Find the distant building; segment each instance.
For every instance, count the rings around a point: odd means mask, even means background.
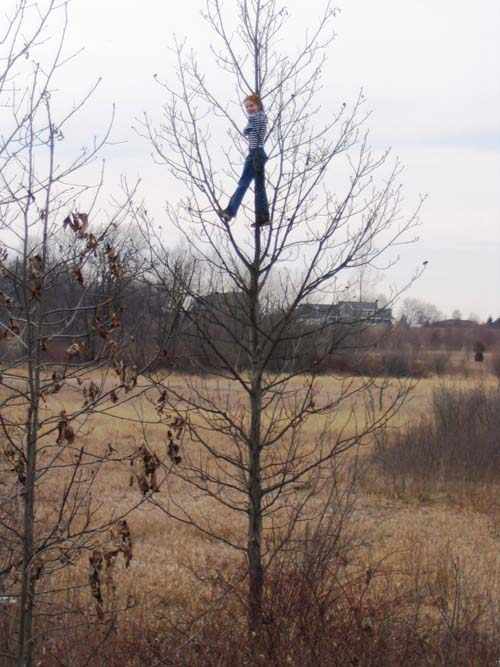
[[[435,321],[431,322],[429,326],[433,328],[475,328],[481,325],[472,320],[454,319],[447,319],[443,320]]]
[[[354,301],[341,301],[336,304],[302,304],[298,306],[296,313],[296,319],[303,324],[311,326],[323,326],[335,323],[344,323],[361,322],[368,323],[372,325],[390,325],[392,321],[392,308],[379,308],[377,301],[372,302]]]
[[[323,326],[335,323],[364,323],[372,325],[390,325],[392,321],[392,309],[379,307],[377,301],[370,302],[358,301],[341,301],[336,304],[316,304],[308,303],[298,305],[295,314],[295,321],[310,326]],[[201,319],[208,323],[217,324],[227,324],[231,321],[243,325],[247,322],[248,316],[247,296],[242,292],[215,292],[196,298],[190,306],[191,319]]]
[[[337,304],[339,311],[339,321],[343,322],[347,322],[363,320],[368,320],[374,324],[390,324],[392,321],[392,309],[379,307],[378,302],[348,301],[342,301]]]
[[[300,304],[296,310],[295,319],[304,325],[313,326],[322,326],[333,323],[338,321],[338,311],[337,306],[325,304]]]

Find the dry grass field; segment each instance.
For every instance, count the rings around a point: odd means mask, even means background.
[[[374,643],[378,626],[395,638],[401,627],[440,627],[445,647],[431,649],[431,637],[419,632],[420,649],[429,642],[429,662],[411,661],[411,648],[395,650],[393,658],[364,660],[353,655],[353,662],[320,662],[316,664],[390,665],[491,664],[478,649],[478,662],[470,662],[478,631],[497,642],[500,589],[500,515],[490,487],[482,503],[484,488],[477,484],[473,493],[458,481],[425,494],[396,490],[380,476],[373,464],[362,471],[353,491],[351,509],[341,537],[350,547],[334,577],[352,604],[347,613],[353,613],[362,635]],[[47,640],[44,650],[48,660],[39,665],[79,665],[88,646],[104,644],[108,657],[101,662],[89,653],[90,665],[219,665],[232,664],[293,665],[312,664],[292,652],[272,658],[222,658],[221,635],[229,643],[244,635],[241,607],[227,598],[227,585],[241,573],[242,556],[224,544],[170,518],[156,503],[167,506],[170,499],[193,514],[217,523],[230,541],[244,543],[247,529],[243,519],[211,503],[171,474],[154,497],[127,516],[133,542],[133,559],[127,569],[119,558],[103,585],[104,609],[120,609],[111,626],[95,621],[94,601],[87,582],[88,554],[58,575],[58,588],[73,585],[65,603],[80,608],[82,621],[74,624],[73,630]],[[105,452],[110,443],[118,458],[129,454],[144,441],[163,458],[165,449],[165,427],[154,423],[157,419],[154,403],[136,391],[125,404],[111,408],[108,415],[95,415],[77,434],[77,439]],[[136,483],[130,484],[130,467],[128,461],[113,461],[113,454],[96,478],[93,495],[100,504],[102,517],[126,512],[142,498]],[[403,430],[429,412],[433,391],[444,381],[434,378],[419,381],[390,427]],[[39,487],[38,519],[52,515],[53,500],[62,490],[62,481],[55,472]],[[64,389],[46,403],[44,410],[57,413],[82,401],[78,393]],[[239,389],[208,379],[213,392],[226,392],[232,404],[245,400]],[[321,378],[319,396],[337,391],[338,379]],[[464,390],[477,385],[478,377],[448,380],[455,388]],[[356,453],[363,464],[371,459],[374,443],[366,441]],[[311,438],[322,429],[322,417],[314,416],[306,427]],[[173,387],[197,380],[173,375],[168,381]],[[490,376],[481,377],[484,386],[494,389],[498,383]],[[461,642],[468,645],[465,658],[452,647]],[[219,649],[218,657],[211,656],[206,644],[212,641]],[[344,471],[355,453],[345,454]],[[348,408],[336,417],[342,421],[348,418]],[[340,474],[340,484],[347,482],[347,473]],[[354,582],[348,596],[346,582]],[[312,500],[320,505],[324,496]]]

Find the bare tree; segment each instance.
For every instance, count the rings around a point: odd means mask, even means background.
[[[408,325],[413,326],[417,325],[422,326],[427,325],[435,321],[442,319],[443,315],[434,304],[415,298],[405,298],[400,310],[400,315],[404,318]]]
[[[248,568],[248,618],[250,631],[259,637],[265,571],[281,549],[291,546],[305,520],[315,517],[314,503],[309,502],[327,477],[331,460],[370,437],[378,429],[384,427],[406,396],[406,386],[394,387],[383,409],[367,412],[364,421],[355,419],[355,410],[372,390],[384,388],[371,378],[342,378],[331,392],[319,394],[317,375],[321,362],[343,345],[353,345],[358,330],[371,324],[364,318],[338,324],[327,316],[306,327],[301,318],[301,305],[316,300],[330,305],[343,296],[347,270],[379,265],[391,248],[409,240],[409,233],[417,222],[417,212],[405,218],[401,211],[400,164],[388,165],[388,153],[374,156],[363,128],[367,116],[362,93],[351,108],[338,99],[327,113],[315,102],[328,49],[332,41],[335,10],[328,4],[316,27],[306,31],[302,45],[292,56],[284,50],[288,12],[274,0],[236,0],[237,24],[231,24],[220,0],[207,0],[204,17],[218,44],[211,49],[218,76],[224,75],[241,98],[252,92],[260,95],[271,117],[267,142],[269,157],[268,189],[273,227],[245,230],[243,220],[252,220],[255,212],[247,210],[235,224],[217,217],[245,151],[237,99],[225,102],[210,89],[209,79],[185,43],[177,43],[177,84],[163,83],[166,97],[162,122],[157,127],[147,115],[141,128],[154,147],[157,161],[165,165],[186,187],[186,196],[177,208],[169,207],[170,219],[182,233],[206,279],[190,283],[183,313],[186,333],[199,353],[198,366],[212,377],[195,376],[168,391],[168,404],[186,423],[188,438],[177,474],[203,498],[205,511],[186,511],[172,496],[168,505],[159,503],[169,515],[192,524],[245,554]],[[234,514],[236,525],[247,522],[245,534],[231,539],[217,519],[217,507]],[[165,241],[145,215],[140,216],[156,264]],[[224,122],[231,142],[219,155],[211,129]],[[312,434],[305,425],[319,415],[325,416],[324,426]],[[161,392],[162,376],[155,377]]]
[[[346,290],[346,297],[353,298],[353,300],[365,301],[376,300],[376,286],[382,281],[383,277],[382,273],[374,270],[368,265],[357,268]],[[386,297],[384,301],[388,300]]]
[[[21,0],[0,21],[0,270],[2,274],[0,301],[0,613],[9,617],[14,632],[2,649],[8,664],[32,667],[37,640],[54,614],[62,621],[56,631],[65,629],[68,612],[85,613],[67,603],[70,591],[88,583],[94,598],[96,618],[104,618],[107,607],[100,584],[105,569],[109,572],[121,552],[127,566],[132,556],[128,514],[150,494],[159,490],[173,461],[166,437],[163,455],[149,449],[146,442],[136,449],[103,439],[98,430],[103,419],[124,419],[115,409],[148,389],[140,375],[148,366],[136,367],[130,354],[130,329],[123,334],[123,300],[128,276],[135,275],[137,255],[120,246],[120,230],[133,219],[135,188],[125,189],[122,203],[115,202],[111,216],[98,208],[104,173],[100,167],[91,182],[79,173],[93,164],[108,137],[110,126],[75,155],[64,149],[64,133],[84,107],[93,89],[66,111],[56,91],[55,73],[71,58],[65,47],[68,3],[53,0],[34,4]],[[130,463],[140,492],[127,509],[106,508],[95,494],[99,477],[109,465],[123,465],[127,480]],[[77,563],[85,555],[91,564],[88,582],[81,579],[67,585],[60,577],[62,569]],[[167,330],[164,335],[148,364],[165,348]]]

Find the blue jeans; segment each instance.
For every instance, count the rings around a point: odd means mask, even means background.
[[[255,180],[255,221],[258,225],[269,221],[269,210],[267,197],[265,187],[265,173],[264,166],[268,158],[263,148],[252,149],[246,157],[242,174],[235,191],[228,205],[225,210],[231,217],[235,217],[244,197],[244,196],[252,181]]]

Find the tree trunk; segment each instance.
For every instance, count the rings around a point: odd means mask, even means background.
[[[263,569],[261,547],[262,513],[261,454],[261,436],[262,382],[259,324],[259,271],[261,262],[260,229],[256,225],[255,232],[255,249],[254,260],[250,270],[249,306],[250,326],[251,376],[250,412],[251,416],[249,450],[249,466],[248,543],[247,547],[249,575],[248,628],[250,636],[256,637],[260,636],[260,629],[262,609]]]
[[[23,568],[21,590],[19,636],[17,667],[33,667],[33,615],[36,579],[33,569],[33,560],[35,556],[34,530],[35,512],[35,501],[37,466],[37,452],[39,424],[40,377],[42,347],[43,319],[45,295],[45,278],[42,272],[42,285],[38,303],[32,317],[30,313],[30,301],[32,297],[30,293],[27,264],[29,255],[27,246],[28,236],[27,216],[29,209],[29,205],[25,214],[25,227],[23,281],[24,306],[27,314],[26,329],[26,343],[28,354],[28,386],[29,406],[27,411],[25,460],[26,466],[24,489],[25,496],[23,528]],[[42,252],[42,266],[44,271],[47,264],[47,216],[45,216],[43,227]],[[53,157],[53,135],[51,135],[51,169]],[[46,211],[50,195],[50,183],[47,189]]]
[[[259,634],[261,618],[263,579],[263,572],[261,548],[262,517],[261,500],[260,442],[260,390],[256,395],[252,395],[251,434],[249,472],[249,509],[248,532],[248,545],[249,585],[248,618],[249,633],[254,636]]]
[[[38,411],[36,409],[30,408],[27,429],[26,464],[26,478],[24,486],[23,549],[23,565],[21,586],[20,615],[18,647],[17,667],[32,667],[33,613],[34,580],[32,574],[32,565],[34,553],[34,515],[36,460],[36,418]]]

